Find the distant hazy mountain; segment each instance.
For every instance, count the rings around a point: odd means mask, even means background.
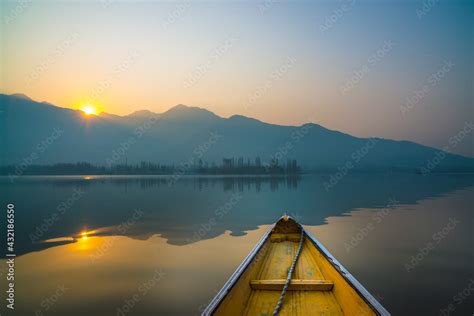
[[[85,161],[99,164],[147,161],[161,162],[169,164],[192,163],[200,158],[205,161],[220,164],[223,157],[244,157],[245,163],[249,157],[253,162],[258,155],[263,164],[276,157],[281,162],[295,158],[305,169],[351,171],[365,169],[380,169],[429,170],[438,171],[443,170],[474,171],[474,159],[446,153],[439,150],[407,141],[396,141],[378,138],[360,138],[328,129],[316,124],[307,124],[300,126],[279,126],[238,115],[226,119],[204,109],[179,105],[161,114],[145,111],[138,111],[126,116],[119,116],[105,113],[98,116],[86,116],[80,111],[57,107],[47,103],[36,102],[23,95],[0,95],[0,164],[43,164]]]

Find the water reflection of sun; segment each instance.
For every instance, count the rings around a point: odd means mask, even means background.
[[[83,232],[81,233],[82,239],[83,240],[87,240],[88,239],[87,232]]]
[[[95,234],[98,232],[95,230],[87,231],[89,230],[83,230],[74,237],[75,242],[73,247],[77,251],[89,251],[94,249],[97,248],[98,244],[100,244],[100,237],[96,237]]]

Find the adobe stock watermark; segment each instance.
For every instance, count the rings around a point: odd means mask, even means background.
[[[207,302],[203,302],[198,306],[197,310],[198,314],[194,314],[194,315],[201,316],[204,311],[210,303],[212,300],[212,298],[216,296],[219,292],[220,288],[219,289],[215,289],[214,287],[213,291],[213,295],[211,297]]]
[[[428,76],[425,84],[421,87],[413,92],[411,96],[406,98],[405,102],[400,108],[401,115],[405,115],[419,104],[433,88],[435,88],[442,80],[456,65],[451,61],[444,61],[442,65],[433,73]]]
[[[201,224],[200,228],[195,231],[191,239],[186,238],[186,243],[191,244],[199,241],[203,239],[212,229],[218,222],[220,220],[225,216],[241,201],[243,197],[241,193],[235,193],[231,195],[229,200],[214,211],[214,216],[210,217],[207,223]]]
[[[14,174],[9,174],[9,179],[12,184],[18,177],[22,176],[29,166],[30,166],[37,160],[38,160],[45,151],[61,137],[64,132],[61,128],[54,128],[52,132],[49,136],[42,140],[35,146],[33,151],[27,156],[23,158],[21,163],[15,166]]]
[[[14,20],[20,16],[30,7],[33,2],[32,0],[19,0],[18,2],[17,0],[17,5],[10,11],[8,15],[4,17],[4,22],[7,26],[8,25],[14,21]]]
[[[131,66],[135,64],[141,55],[141,53],[137,51],[132,51],[118,64],[114,67],[111,73],[96,86],[86,98],[87,103],[95,103],[97,99],[105,93],[109,89],[113,82],[119,78],[122,74],[129,70]]]
[[[446,155],[453,151],[474,129],[474,122],[465,122],[463,128],[455,135],[449,138],[448,145],[444,146],[441,150],[436,152],[432,158],[428,160],[424,166],[420,168],[421,175],[426,175],[432,172],[446,157]]]
[[[260,14],[262,14],[262,15],[270,11],[275,5],[280,3],[280,0],[262,0],[264,1],[260,1],[257,7]]]
[[[251,269],[251,268],[259,263],[262,259],[266,258],[267,251],[258,251],[255,255],[253,259],[250,263],[247,269]],[[202,315],[203,310],[204,311],[211,301],[209,301],[199,305],[197,311],[200,313],[197,315]],[[214,295],[211,296],[214,297],[219,291],[220,290],[214,289]],[[262,248],[265,249],[265,246]]]
[[[197,66],[188,73],[185,77],[183,84],[183,88],[190,88],[196,85],[208,72],[212,70],[213,66],[222,58],[229,53],[239,39],[238,35],[230,34],[215,48],[210,52],[209,56],[207,61]]]
[[[355,4],[357,0],[344,0],[343,2],[338,8],[334,9],[330,15],[324,19],[324,23],[320,24],[319,29],[321,33],[325,33],[332,29],[344,16],[344,15],[350,11]]]
[[[153,116],[149,118],[139,126],[134,129],[132,135],[122,142],[120,144],[116,149],[112,150],[111,156],[105,159],[106,166],[110,168],[114,164],[120,161],[127,153],[160,119],[157,117]]]
[[[123,303],[116,311],[116,316],[124,316],[131,312],[137,304],[155,287],[166,274],[161,268],[157,268],[154,272],[153,276],[145,282],[141,283],[133,294],[129,298],[124,299]]]
[[[309,134],[310,130],[313,128],[314,124],[306,124],[293,131],[290,136],[290,139],[283,144],[279,146],[276,152],[270,155],[270,161],[274,161],[275,159],[280,160],[287,156],[304,137]],[[269,162],[265,162],[264,167],[268,168],[272,167]]]
[[[439,0],[424,0],[421,5],[421,7],[416,9],[416,14],[419,20],[420,19],[421,19],[429,13],[439,2]]]
[[[282,63],[274,70],[272,71],[270,75],[267,79],[264,84],[256,88],[253,92],[248,95],[247,100],[244,106],[244,109],[247,110],[254,105],[267,94],[273,87],[275,83],[283,78],[295,65],[296,59],[292,57],[286,57]]]
[[[162,29],[166,30],[172,25],[182,18],[191,6],[191,2],[189,1],[184,1],[176,4],[172,11],[169,12],[166,17],[161,23]]]
[[[103,9],[106,9],[110,7],[113,3],[117,1],[118,0],[99,0],[99,1],[101,4]]]
[[[448,316],[456,310],[457,306],[461,305],[463,303],[473,294],[474,290],[474,279],[470,278],[468,283],[467,286],[452,297],[452,301],[444,308],[441,309],[439,313],[440,316]]]
[[[407,272],[411,272],[413,270],[434,250],[440,243],[443,240],[455,229],[460,222],[457,218],[449,218],[448,223],[441,229],[435,233],[431,236],[431,240],[422,247],[418,249],[418,253],[412,256],[408,262],[404,264],[404,267]]]
[[[303,220],[303,216],[297,212],[291,212],[287,214],[283,214],[283,215],[287,215],[294,219],[296,222],[301,223]]]
[[[64,284],[59,284],[54,292],[50,295],[42,300],[40,304],[40,308],[35,310],[34,316],[43,316],[49,314],[46,312],[49,312],[65,294],[65,293],[69,291],[69,287],[68,289]]]
[[[385,40],[381,46],[373,53],[368,57],[366,62],[361,66],[357,69],[353,71],[352,75],[344,84],[340,86],[339,90],[342,95],[346,95],[348,93],[356,86],[360,83],[362,79],[368,75],[393,49],[395,47],[395,43],[390,40]]]
[[[194,148],[191,156],[185,161],[180,163],[180,164],[174,171],[172,176],[168,180],[168,186],[170,187],[174,185],[184,174],[194,166],[196,162],[204,156],[215,144],[224,137],[216,131],[211,132],[209,137],[206,141]]]
[[[89,258],[92,264],[104,256],[115,244],[118,241],[119,237],[115,236],[109,236],[111,237],[105,238],[104,242],[97,247],[94,253],[89,255]],[[144,212],[140,209],[135,209],[132,215],[126,220],[120,224],[117,228],[118,233],[124,235],[144,216]]]
[[[338,184],[341,179],[342,179],[364,159],[367,155],[376,145],[380,140],[376,138],[370,138],[363,146],[359,148],[355,151],[351,153],[350,159],[345,162],[342,166],[337,167],[337,171],[329,176],[329,181],[326,181],[322,184],[327,192]]]
[[[367,310],[366,306],[362,305],[358,305],[357,309],[355,310],[353,315],[358,316],[369,316],[373,314],[373,312]],[[386,298],[378,292],[374,292],[376,293],[373,293],[373,297],[380,303]]]
[[[65,54],[72,45],[76,42],[79,37],[79,33],[75,32],[72,32],[65,37],[37,66],[30,73],[27,78],[26,83],[27,85],[31,85],[41,78],[41,76]]]
[[[382,209],[378,211],[371,215],[370,220],[365,226],[359,229],[356,234],[352,236],[351,240],[347,243],[346,241],[344,244],[346,251],[349,252],[353,249],[357,247],[370,233],[370,232],[374,231],[377,226],[391,213],[392,209],[400,203],[394,198],[390,198],[387,205]]]
[[[82,198],[85,192],[79,188],[75,188],[70,196],[66,199],[57,205],[56,211],[52,213],[49,217],[45,218],[40,225],[36,226],[33,232],[29,234],[30,241],[34,243],[42,240],[44,236],[54,224],[60,220],[61,216],[68,212],[76,202]]]

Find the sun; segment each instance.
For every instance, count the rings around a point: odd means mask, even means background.
[[[87,115],[96,115],[97,113],[96,108],[93,106],[89,104],[84,104],[86,105],[81,106],[81,111],[82,111]]]

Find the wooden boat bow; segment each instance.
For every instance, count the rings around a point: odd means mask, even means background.
[[[201,315],[272,315],[287,281],[288,273],[297,252],[300,239],[302,243],[300,259],[295,263],[295,270],[287,287],[279,315],[390,315],[387,311],[324,247],[321,243],[290,216],[282,216],[262,238],[230,278]]]

